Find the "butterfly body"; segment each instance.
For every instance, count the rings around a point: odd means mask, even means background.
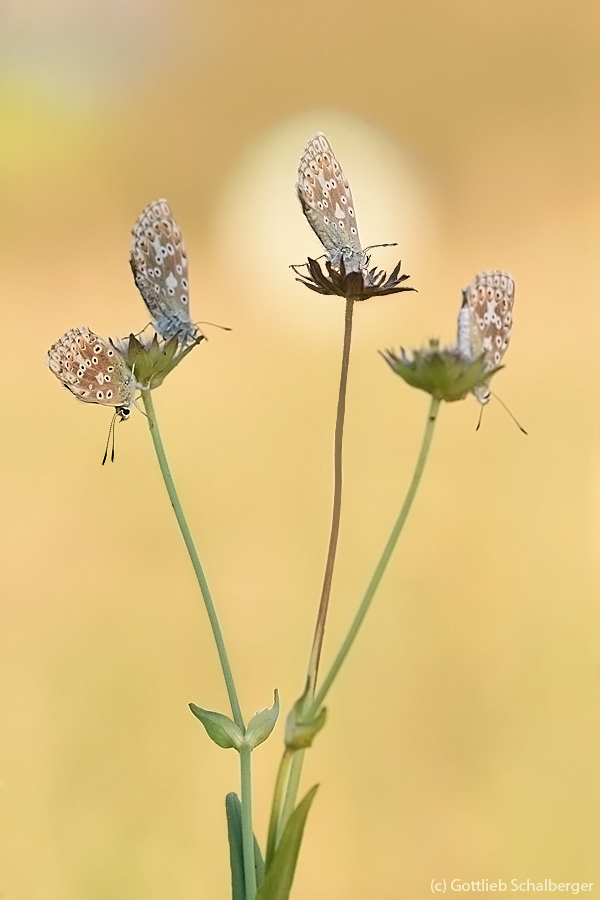
[[[167,341],[177,334],[181,347],[195,340],[198,332],[190,318],[188,280],[188,260],[180,229],[174,219],[169,205],[165,199],[154,200],[141,214],[132,229],[133,237],[130,256],[130,262],[136,284],[152,317],[155,330]]]
[[[50,349],[47,355],[47,363],[50,369],[70,392],[84,402],[114,407],[118,415],[123,419],[128,418],[138,385],[133,374],[127,365],[124,355],[113,344],[98,336],[85,327],[69,329]]]
[[[508,347],[512,331],[512,311],[515,293],[514,281],[509,273],[499,270],[489,270],[477,274],[473,280],[463,291],[463,301],[458,320],[457,348],[465,359],[473,360],[483,354],[487,372],[499,367]],[[472,391],[481,405],[490,401],[491,392],[488,384],[483,384]]]
[[[298,170],[296,189],[305,216],[327,252],[327,257],[331,265],[338,270],[343,259],[345,272],[362,271],[367,263],[367,256],[360,243],[352,195],[349,184],[325,135],[319,131],[308,142],[302,153]]]

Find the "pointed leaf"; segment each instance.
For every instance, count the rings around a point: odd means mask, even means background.
[[[254,857],[257,888],[260,888],[265,876],[265,863],[257,840],[254,834]]]
[[[232,900],[246,900],[243,858],[243,849],[240,800],[233,791],[227,795],[225,801],[229,845],[232,889]]]
[[[239,750],[242,745],[244,740],[242,732],[238,725],[228,717],[220,713],[203,709],[190,702],[189,706],[192,712],[203,724],[209,737],[219,746],[226,749],[233,748]]]
[[[256,896],[256,900],[288,900],[292,884],[307,816],[318,787],[316,784],[298,805],[290,817],[263,882]]]
[[[245,883],[243,853],[242,824],[240,799],[234,791],[226,795],[226,810],[229,842],[230,846],[230,860],[232,876],[232,900],[245,900]],[[264,878],[264,863],[258,843],[254,835],[254,860],[257,886],[260,887]]]
[[[279,706],[278,689],[274,690],[274,703],[272,707],[256,713],[250,720],[246,729],[245,740],[248,745],[253,749],[267,739],[271,733],[276,723],[279,713]]]

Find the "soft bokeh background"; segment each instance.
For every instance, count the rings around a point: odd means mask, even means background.
[[[324,562],[331,503],[332,437],[343,323],[343,303],[311,294],[295,282],[287,266],[319,251],[292,190],[300,151],[314,130],[325,130],[351,181],[364,244],[397,240],[399,248],[375,250],[375,260],[389,269],[399,255],[419,292],[363,303],[357,310],[348,398],[343,526],[324,660],[331,659],[389,532],[411,473],[428,402],[389,373],[376,351],[389,346],[418,346],[430,335],[453,340],[461,289],[480,269],[500,267],[513,273],[517,287],[514,339],[495,388],[530,433],[522,436],[496,401],[487,409],[479,433],[475,400],[444,408],[420,495],[358,645],[330,696],[330,722],[308,757],[304,787],[320,782],[299,865],[294,898],[425,898],[432,878],[594,881],[600,891],[600,619],[600,392],[599,388],[600,96],[600,8],[594,0],[482,0],[346,3],[174,0],[6,0],[0,10],[0,118],[2,357],[2,590],[0,642],[0,891],[7,900],[187,900],[230,896],[223,800],[239,779],[236,758],[211,744],[187,709],[188,701],[226,711],[226,698],[204,610],[160,478],[143,415],[117,427],[117,462],[100,468],[110,412],[76,402],[45,369],[45,350],[68,328],[85,323],[100,334],[123,335],[148,321],[128,268],[129,229],[145,204],[160,195],[169,198],[188,244],[194,317],[233,327],[210,336],[154,397],[175,475],[217,601],[246,715],[269,704],[276,685],[286,710],[301,690]],[[283,728],[255,753],[256,830],[263,841]]]

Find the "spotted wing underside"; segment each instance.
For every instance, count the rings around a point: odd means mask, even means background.
[[[132,403],[136,388],[136,383],[123,355],[117,348],[103,338],[99,337],[85,327],[68,330],[50,349],[47,356],[48,366],[64,385],[79,399],[85,402],[115,407],[128,407]]]
[[[188,280],[188,260],[180,229],[174,219],[167,200],[161,199],[151,203],[142,213],[132,229],[133,237],[130,256],[130,262],[135,282],[150,313],[157,331],[166,340],[177,334],[183,344],[196,338],[196,329],[190,319]]]
[[[365,255],[360,243],[351,188],[325,135],[319,132],[314,135],[303,150],[299,166],[296,187],[303,211],[315,233],[327,251],[331,264],[337,267],[341,258],[345,261],[347,271],[363,267]]]

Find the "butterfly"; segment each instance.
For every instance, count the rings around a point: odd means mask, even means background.
[[[181,347],[196,340],[198,332],[190,317],[188,285],[188,262],[185,247],[180,230],[172,215],[168,202],[162,198],[149,204],[143,211],[132,229],[133,237],[130,255],[130,262],[135,282],[152,317],[155,329],[166,341],[177,335]]]
[[[515,291],[514,281],[510,274],[501,270],[491,270],[478,273],[473,280],[462,292],[463,300],[458,319],[458,329],[457,346],[460,353],[465,359],[473,360],[484,354],[485,370],[490,371],[498,368],[507,350],[512,331],[512,313]],[[472,389],[476,399],[482,404],[488,403],[492,394],[488,382]]]
[[[345,272],[362,271],[367,263],[367,255],[361,246],[351,190],[348,182],[326,136],[318,131],[309,141],[302,153],[298,170],[296,189],[305,216],[327,252],[327,257],[332,267],[338,270],[343,259]]]
[[[69,329],[50,349],[47,355],[47,364],[60,381],[79,399],[87,403],[94,403],[115,408],[115,414],[124,420],[129,417],[138,385],[132,372],[129,368],[122,352],[110,342],[96,335],[85,327]]]

